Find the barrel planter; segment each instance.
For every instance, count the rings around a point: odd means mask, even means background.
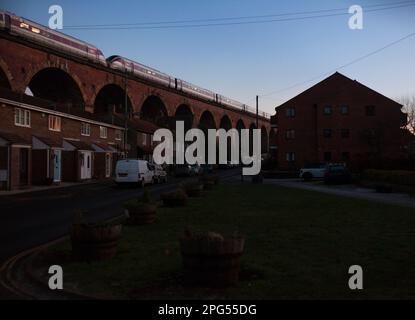
[[[161,198],[165,207],[181,207],[186,205],[187,203],[188,197],[184,190],[180,189],[178,189],[178,190],[161,194]]]
[[[72,226],[71,237],[72,251],[76,259],[84,261],[107,260],[112,258],[116,255],[118,242],[121,236],[122,228],[122,224],[110,225],[101,225],[79,224],[75,224]]]
[[[137,201],[132,201],[125,203],[124,207],[128,217],[127,223],[131,225],[144,225],[154,223],[156,219],[157,208],[157,204],[147,203],[141,203]]]
[[[184,238],[180,239],[180,243],[184,272],[184,278],[186,283],[192,285],[201,285],[211,287],[226,287],[234,285],[238,282],[239,278],[240,264],[240,258],[243,253],[244,247],[244,238],[213,239],[203,237],[199,238]]]
[[[184,189],[188,197],[198,197],[202,196],[203,188],[203,184],[201,183],[197,183],[197,182],[195,183],[191,183],[184,185]]]

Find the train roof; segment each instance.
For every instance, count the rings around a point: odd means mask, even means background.
[[[73,41],[80,43],[78,44],[83,44],[87,46],[102,52],[99,48],[92,44],[61,32],[56,30],[50,29],[49,27],[45,26],[26,18],[24,18],[13,13],[6,11],[0,11],[0,14],[8,14],[14,18],[18,19],[22,22],[28,23],[38,28],[48,32],[67,39]]]

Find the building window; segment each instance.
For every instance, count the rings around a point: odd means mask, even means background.
[[[153,135],[150,135],[150,144],[152,147],[153,143]]]
[[[100,138],[104,138],[103,139],[107,138],[107,127],[100,126]]]
[[[349,138],[350,136],[350,130],[348,129],[341,129],[341,137],[344,138]]]
[[[147,134],[146,133],[142,133],[142,145],[145,146],[147,145]]]
[[[30,112],[31,111],[18,108],[15,108],[15,125],[19,126],[30,127],[30,122],[31,124],[30,117]]]
[[[328,105],[324,107],[323,112],[324,110],[324,115],[331,115],[332,113],[332,106]]]
[[[54,131],[61,131],[61,118],[56,116],[50,115],[49,116],[49,130]]]
[[[331,138],[332,136],[332,130],[330,129],[323,129],[323,134],[324,138]]]
[[[122,135],[121,130],[115,130],[115,140],[120,140],[122,139]]]
[[[348,115],[349,113],[349,106],[347,105],[342,105],[340,108],[341,114],[344,115]]]
[[[86,136],[90,136],[91,130],[90,124],[88,123],[81,123],[81,135]]]
[[[366,116],[375,116],[375,108],[376,110],[375,106],[371,105],[365,107],[366,111]]]
[[[331,152],[324,152],[324,161],[328,162],[332,160],[332,156]]]
[[[286,135],[285,135],[287,140],[291,140],[295,139],[295,131],[294,129],[290,129],[286,131]]]
[[[290,152],[286,153],[286,161],[290,162],[294,162],[295,160],[295,153],[293,152]]]
[[[344,161],[348,161],[350,158],[350,153],[348,152],[342,152],[342,160]]]
[[[295,116],[295,108],[293,107],[288,107],[290,108],[286,108],[286,116],[290,118],[296,117]]]

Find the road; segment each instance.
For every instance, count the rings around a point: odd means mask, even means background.
[[[139,196],[143,190],[139,188],[120,188],[110,181],[97,184],[81,185],[58,189],[0,197],[0,265],[9,257],[27,249],[43,244],[68,234],[74,217],[74,211],[79,209],[88,211],[85,217],[90,222],[101,221],[122,214],[122,203],[127,200]],[[148,188],[155,199],[163,192],[174,189],[179,183],[192,178],[173,178],[166,184],[155,185]],[[225,178],[239,174],[238,168],[233,170],[219,171],[220,178]]]

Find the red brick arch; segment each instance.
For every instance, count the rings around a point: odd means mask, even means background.
[[[12,90],[15,90],[15,86],[14,79],[6,62],[0,57],[0,69],[2,70],[5,75]]]
[[[22,86],[20,86],[20,92],[24,93],[30,82],[35,75],[39,72],[46,69],[53,68],[58,69],[66,73],[70,77],[72,78],[77,85],[82,96],[82,98],[85,104],[89,103],[88,97],[84,91],[82,83],[78,77],[78,76],[70,72],[68,64],[67,64],[48,61],[41,64],[39,64],[34,67],[30,68],[30,69],[26,76]]]

